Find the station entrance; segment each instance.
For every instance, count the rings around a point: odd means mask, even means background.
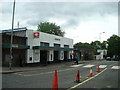
[[[59,51],[54,51],[54,62],[59,62]]]
[[[60,53],[59,50],[55,50],[54,53],[54,62],[59,62]],[[54,47],[56,48],[60,48],[60,44],[58,44],[54,43]]]
[[[40,63],[43,64],[47,64],[48,58],[48,51],[46,50],[40,50]]]
[[[67,61],[68,59],[68,51],[64,51],[64,61]]]

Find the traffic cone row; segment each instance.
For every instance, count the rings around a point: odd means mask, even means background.
[[[58,90],[58,81],[57,70],[55,70],[54,75],[52,86],[52,90]],[[76,78],[75,82],[77,83],[80,83],[81,82],[80,77],[80,71],[78,69]],[[93,76],[92,67],[90,67],[90,72],[89,76],[92,77]],[[100,69],[99,64],[96,72],[100,72]]]

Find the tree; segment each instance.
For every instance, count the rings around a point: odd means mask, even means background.
[[[91,42],[91,46],[94,48],[99,49],[107,49],[106,45],[107,43],[107,41],[103,41],[102,43],[99,41],[93,41],[95,42]]]
[[[95,50],[100,49],[101,49],[101,42],[99,41],[93,41],[95,42],[91,42],[91,45]]]
[[[87,48],[92,48],[92,46],[88,43],[84,43],[80,42],[78,43],[77,43],[73,46],[77,46]]]
[[[120,37],[116,35],[112,35],[108,40],[107,38],[108,44],[108,56],[113,57],[113,55],[116,55],[120,56]]]
[[[107,41],[103,41],[101,44],[101,49],[107,49],[107,46],[108,42]]]
[[[94,41],[93,43],[93,41],[90,43],[91,45],[94,49],[96,54],[98,54],[97,51],[98,50],[103,50],[107,49],[106,44],[107,46],[107,41],[103,41],[102,43],[99,41]]]
[[[52,34],[56,35],[61,36],[63,37],[65,34],[65,32],[61,30],[60,26],[58,26],[54,23],[46,22],[42,23],[42,21],[39,25],[38,23],[38,29],[37,30],[41,32]]]

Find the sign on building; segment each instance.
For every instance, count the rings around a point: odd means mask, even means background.
[[[34,32],[34,38],[39,38],[40,34],[39,32]]]

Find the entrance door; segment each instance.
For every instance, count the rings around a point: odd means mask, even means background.
[[[54,60],[55,62],[59,62],[59,51],[54,51]]]
[[[67,61],[68,57],[68,52],[66,51],[64,51],[64,60]]]
[[[41,50],[40,53],[40,63],[43,64],[47,64],[47,61],[48,51],[44,50]]]

